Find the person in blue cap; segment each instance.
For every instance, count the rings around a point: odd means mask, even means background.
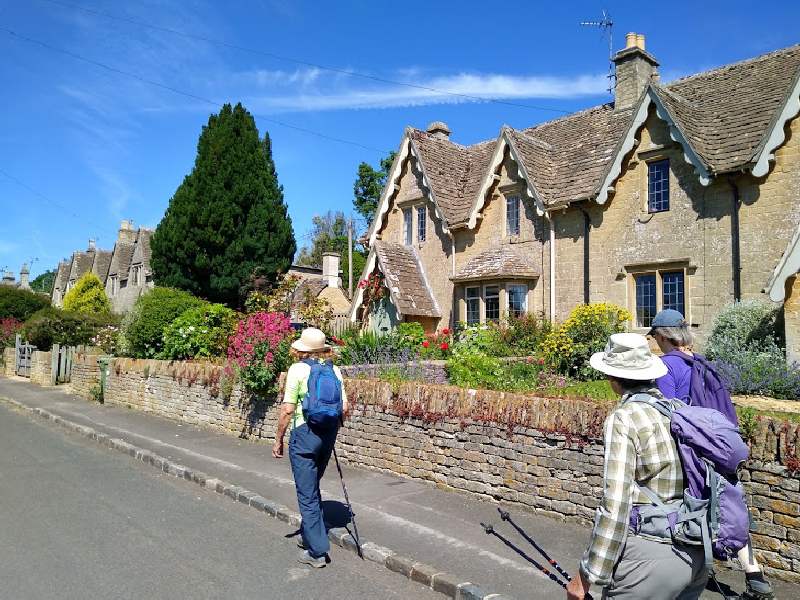
[[[729,394],[718,374],[702,355],[693,352],[693,337],[687,322],[679,311],[671,309],[661,310],[655,317],[648,335],[654,339],[663,354],[661,358],[667,367],[667,374],[656,379],[656,386],[666,398],[676,398],[690,404],[716,409],[726,415],[734,424],[738,425],[738,419]],[[751,600],[774,600],[774,593],[771,585],[764,577],[762,570],[753,555],[749,544],[738,553],[738,558],[745,572],[746,580],[746,591],[742,597]]]

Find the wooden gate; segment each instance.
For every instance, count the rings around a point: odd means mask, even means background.
[[[32,354],[35,349],[33,345],[23,343],[20,335],[17,335],[15,342],[15,371],[16,375],[24,377],[30,377],[31,363]]]
[[[53,384],[64,383],[70,382],[71,378],[71,372],[75,350],[77,350],[73,347],[67,347],[54,344],[52,348],[51,356],[52,360],[52,372]]]

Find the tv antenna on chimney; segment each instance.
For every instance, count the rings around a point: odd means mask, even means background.
[[[595,27],[600,29],[603,35],[607,35],[608,39],[609,53],[609,72],[607,77],[609,81],[608,93],[613,93],[615,75],[613,67],[613,22],[609,13],[605,10],[602,10],[602,20],[590,21],[581,21],[580,26]]]

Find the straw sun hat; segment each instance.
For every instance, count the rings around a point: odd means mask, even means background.
[[[316,352],[330,349],[330,346],[326,344],[326,337],[323,331],[316,328],[307,328],[302,331],[300,338],[292,343],[291,347],[296,350],[302,352]]]
[[[590,365],[595,369],[607,375],[622,379],[648,381],[661,377],[667,373],[667,368],[664,362],[658,357],[652,354],[647,339],[642,335],[634,333],[618,333],[610,336],[604,351],[593,354],[590,359]]]

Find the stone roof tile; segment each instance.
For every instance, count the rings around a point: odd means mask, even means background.
[[[415,249],[412,247],[378,240],[375,245],[375,249],[378,261],[394,305],[401,315],[440,317],[441,313],[433,297]]]
[[[509,245],[502,245],[483,252],[469,260],[451,280],[460,282],[495,279],[529,279],[539,277],[541,273],[532,261],[522,255],[517,253]]]

